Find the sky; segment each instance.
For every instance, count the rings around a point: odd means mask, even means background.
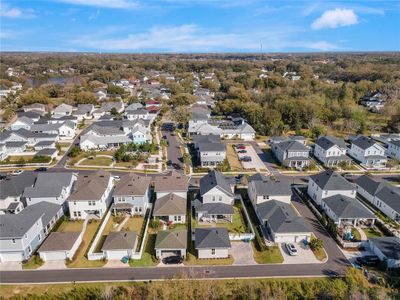
[[[6,0],[0,0],[0,51],[52,51],[75,52],[123,52],[136,53],[159,52],[187,53],[200,52],[311,52],[334,51],[400,51],[400,0],[378,1],[363,0],[335,1],[277,0],[273,1],[249,0]]]

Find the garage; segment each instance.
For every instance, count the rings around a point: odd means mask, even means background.
[[[64,260],[68,258],[72,259],[80,245],[82,241],[82,236],[81,232],[52,232],[46,239],[43,243],[38,250],[39,256],[45,261],[49,261]]]
[[[299,234],[293,233],[295,234],[274,234],[274,242],[279,243],[299,243],[305,240],[309,241],[311,237],[311,233],[307,234]]]
[[[160,259],[170,256],[177,256],[186,257],[187,241],[187,230],[182,230],[170,231],[166,230],[164,231],[160,231],[157,235],[155,245],[156,257]]]
[[[127,257],[131,257],[133,252],[133,249],[129,250],[113,250],[103,251],[105,258],[109,260],[120,260],[124,257],[129,256]]]
[[[101,249],[103,253],[105,258],[109,260],[119,260],[126,256],[131,257],[135,251],[137,244],[137,233],[134,231],[123,231],[119,232],[110,232],[107,236]]]
[[[63,260],[65,260],[67,257],[67,255],[65,251],[53,251],[51,252],[39,252],[40,257],[45,261]]]
[[[17,252],[13,252],[11,253],[1,253],[0,258],[0,262],[20,262],[24,260],[21,252],[15,253]]]

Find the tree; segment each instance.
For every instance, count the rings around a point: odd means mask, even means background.
[[[111,112],[110,110],[111,115],[115,116],[119,115],[119,114],[116,108],[115,107],[111,108]]]
[[[80,147],[76,146],[75,146],[72,148],[71,149],[68,155],[70,157],[74,157],[78,156],[81,152],[81,151]]]
[[[183,162],[188,165],[192,164],[191,163],[191,155],[188,153],[184,153],[183,156]]]
[[[97,100],[94,94],[93,94],[89,92],[82,91],[78,93],[77,93],[75,97],[75,102],[78,104],[97,104]]]
[[[174,111],[173,118],[176,122],[181,124],[186,125],[188,122],[190,116],[190,112],[187,106],[178,106]]]
[[[322,239],[318,238],[312,237],[309,243],[310,247],[313,251],[319,250],[323,248],[323,243]]]

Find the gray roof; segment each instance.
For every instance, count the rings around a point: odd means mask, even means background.
[[[129,105],[126,109],[126,111],[129,111],[136,110],[143,107],[144,106],[140,103],[133,103]]]
[[[369,194],[374,196],[380,190],[385,187],[390,187],[394,189],[396,188],[390,186],[387,182],[383,181],[374,180],[371,176],[365,175],[361,175],[363,176],[358,177],[354,182],[363,189],[369,193]]]
[[[156,216],[180,215],[186,215],[187,204],[187,200],[172,193],[171,193],[159,198],[155,201],[153,215]]]
[[[261,219],[268,222],[268,226],[276,233],[307,233],[311,231],[307,226],[303,218],[298,215],[290,204],[275,200],[270,200],[257,205],[258,216],[259,215]]]
[[[32,187],[36,179],[36,173],[30,172],[25,172],[17,176],[9,176],[4,179],[0,181],[0,199],[4,199],[8,197],[17,197],[21,195],[26,187]]]
[[[5,144],[6,148],[18,148],[22,147],[28,143],[24,141],[19,142],[17,141],[15,142],[6,142]]]
[[[36,181],[33,187],[27,187],[24,191],[23,196],[27,198],[33,198],[60,197],[63,189],[69,186],[74,176],[73,173],[50,173],[44,172],[38,174]]]
[[[398,190],[396,190],[392,187],[384,187],[378,191],[375,196],[378,198],[388,206],[398,213],[400,214],[400,195]]]
[[[202,196],[215,187],[218,187],[227,194],[231,196],[233,196],[233,195],[230,183],[225,176],[221,173],[217,171],[213,170],[206,175],[200,179],[200,195]]]
[[[163,231],[159,231],[156,238],[155,245],[155,249],[168,249],[166,250],[175,249],[186,249],[187,247],[187,235],[188,235],[186,230],[177,230],[171,231],[165,230]]]
[[[363,136],[359,136],[359,137],[353,140],[352,143],[353,144],[359,147],[364,150],[376,144],[376,140],[375,142],[373,139]]]
[[[342,176],[339,174],[330,169],[327,170],[322,172],[314,175],[310,176],[310,179],[314,181],[322,190],[355,190],[355,187],[348,181]]]
[[[223,248],[230,248],[231,245],[227,228],[195,228],[195,249],[202,249]]]
[[[33,120],[25,116],[22,116],[18,118],[17,121],[24,123],[28,125],[32,125],[34,122]]]
[[[215,152],[225,152],[226,150],[226,145],[221,143],[215,142],[200,142],[199,144],[198,142],[199,151],[202,152],[206,152],[210,151]]]
[[[40,252],[53,251],[62,251],[71,250],[81,233],[82,232],[51,232],[44,242],[40,247],[38,251]]]
[[[221,140],[220,136],[218,135],[194,135],[193,134],[192,139],[194,143],[209,142],[220,142]]]
[[[138,108],[140,109],[133,110],[129,110],[127,113],[127,114],[132,115],[140,115],[149,114],[148,110],[147,110],[143,108]]]
[[[118,250],[133,249],[135,246],[137,239],[137,232],[135,231],[121,231],[117,232],[109,232],[105,240],[101,250],[103,251],[106,250]]]
[[[274,196],[283,195],[291,195],[292,193],[291,189],[291,185],[289,181],[283,178],[282,179],[274,180],[270,177],[267,177],[261,174],[255,174],[249,178],[249,182],[253,182],[256,190],[256,195],[270,195]]]
[[[232,205],[227,204],[223,203],[216,202],[214,203],[202,203],[195,206],[195,209],[196,213],[201,212],[210,213],[208,214],[228,215],[232,215],[234,214],[234,210]]]
[[[386,258],[391,259],[400,260],[400,238],[398,237],[378,237],[374,238],[370,238],[369,241],[377,247],[386,257]]]
[[[343,195],[338,194],[336,195],[321,199],[335,214],[339,218],[366,218],[364,219],[376,218],[374,214],[364,206],[357,200]]]
[[[41,141],[35,144],[35,148],[37,146],[43,146],[41,147],[46,146],[50,146],[54,144],[56,142],[54,141],[50,141],[44,140],[46,141]]]
[[[308,151],[308,148],[301,143],[297,141],[290,140],[288,141],[281,142],[277,144],[276,145],[284,151]]]
[[[50,221],[60,210],[62,206],[52,203],[43,201],[39,203],[29,206],[25,208],[18,214],[10,214],[0,215],[0,238],[21,238],[37,221],[41,219],[43,226],[46,226]]]
[[[326,150],[327,150],[336,145],[340,148],[345,149],[343,148],[347,148],[346,144],[343,139],[331,136],[325,136],[318,138],[318,139],[315,144],[319,145],[322,148]]]
[[[141,176],[137,174],[133,173],[129,173],[122,176],[120,180],[117,183],[112,196],[144,196],[149,188],[150,187],[151,179],[150,177]]]
[[[36,153],[36,156],[51,156],[59,151],[55,148],[45,148],[40,150]]]

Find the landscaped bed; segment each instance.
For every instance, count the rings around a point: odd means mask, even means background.
[[[380,231],[378,230],[380,229],[375,228],[371,227],[373,228],[362,228],[362,229],[366,235],[368,237],[366,238],[370,238],[381,237],[385,235]]]

